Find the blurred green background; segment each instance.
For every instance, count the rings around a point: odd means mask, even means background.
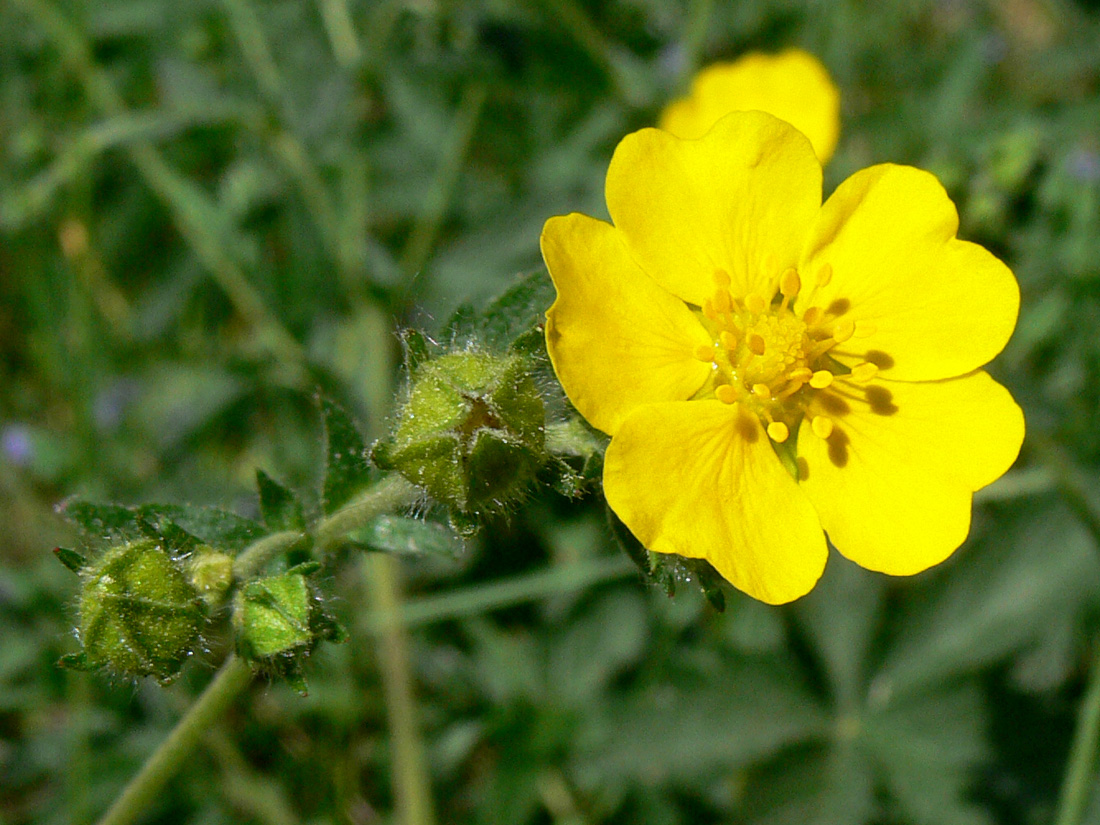
[[[611,151],[624,133],[649,124],[702,63],[800,45],[827,64],[843,94],[843,138],[826,175],[828,191],[855,169],[889,160],[935,171],[960,207],[962,237],[983,243],[1013,266],[1024,293],[1015,339],[991,368],[1028,413],[1029,438],[1016,470],[978,496],[971,539],[947,564],[910,579],[887,579],[833,557],[820,587],[793,607],[769,608],[730,591],[720,614],[685,580],[674,599],[640,582],[609,537],[601,502],[539,493],[451,560],[403,559],[404,619],[435,822],[522,825],[601,823],[875,823],[879,825],[1022,825],[1052,820],[1100,625],[1100,4],[1092,0],[754,2],[390,0],[0,0],[0,823],[82,823],[99,816],[208,680],[225,651],[214,642],[169,689],[58,669],[54,662],[72,650],[77,581],[49,551],[76,538],[54,507],[71,495],[136,504],[156,499],[217,505],[256,515],[253,475],[257,467],[301,490],[317,489],[321,464],[318,389],[353,411],[369,439],[383,434],[399,380],[396,329],[436,329],[460,300],[484,300],[539,263],[537,236],[546,217],[575,210],[603,216],[602,183]],[[148,823],[397,823],[379,630],[360,558],[344,557],[322,580],[352,640],[319,648],[308,664],[309,697],[258,681],[147,812]]]

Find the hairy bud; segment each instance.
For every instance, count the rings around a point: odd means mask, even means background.
[[[83,582],[79,605],[80,615],[79,636],[84,649],[77,663],[89,669],[103,667],[125,677],[152,676],[163,682],[173,678],[198,645],[205,618],[198,592],[186,576],[179,561],[155,541],[141,540],[110,548],[95,563],[81,571]]]

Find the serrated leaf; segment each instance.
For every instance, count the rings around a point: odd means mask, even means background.
[[[819,659],[829,683],[831,695],[840,707],[849,709],[855,706],[864,692],[868,671],[868,659],[874,635],[879,626],[885,594],[885,582],[882,576],[859,567],[833,551],[822,577],[812,592],[794,604],[794,614],[803,632],[810,641],[813,653]]]
[[[333,513],[368,485],[371,479],[371,470],[366,447],[362,436],[347,413],[335,402],[321,398],[321,409],[326,441],[326,466],[323,490],[323,507],[326,515]]]
[[[57,547],[54,552],[59,561],[67,568],[72,571],[78,573],[84,568],[86,561],[84,556],[69,548]]]
[[[901,631],[889,651],[877,678],[895,693],[914,692],[978,670],[1016,650],[1044,642],[1044,635],[1065,620],[1076,621],[1095,601],[1100,585],[1100,570],[1092,540],[1077,520],[1060,505],[1028,513],[1009,528],[1006,524],[997,540],[967,547],[940,574],[900,623]]]
[[[63,515],[81,527],[88,535],[109,540],[134,540],[144,536],[137,514],[129,508],[113,504],[99,504],[77,499],[67,502],[62,509]]]
[[[261,512],[265,524],[274,531],[302,530],[306,526],[302,507],[292,492],[278,483],[262,470],[257,468],[256,478]]]
[[[452,530],[441,524],[401,516],[383,515],[376,518],[364,527],[349,534],[348,539],[374,551],[402,555],[430,555],[454,558],[461,554],[464,545],[461,538]]]
[[[976,683],[965,683],[952,689],[935,691],[919,697],[911,696],[866,715],[861,724],[860,740],[873,758],[889,795],[900,810],[897,820],[923,825],[983,825],[991,821],[988,815],[967,798],[972,772],[988,757],[985,736],[986,716],[982,693]]]
[[[232,512],[217,508],[167,504],[150,504],[133,509],[135,515],[154,524],[171,523],[207,545],[224,552],[238,551],[270,533],[263,525]]]
[[[481,340],[489,348],[503,350],[509,348],[517,338],[542,323],[546,311],[554,301],[555,291],[547,272],[541,268],[518,276],[515,283],[486,306],[482,313]]]
[[[636,590],[617,589],[599,599],[581,615],[569,623],[551,651],[549,664],[550,682],[563,698],[578,707],[595,698],[616,674],[638,660],[643,653],[649,634],[648,617],[642,597]]]
[[[831,723],[793,669],[779,661],[743,658],[710,666],[705,674],[692,678],[682,673],[672,682],[657,683],[628,694],[602,714],[590,714],[580,732],[575,748],[589,781],[601,784],[616,784],[632,779],[653,784],[670,781],[698,782],[711,772],[725,775],[738,766],[753,765],[797,743],[816,740],[827,732]],[[644,755],[644,768],[638,761]]]
[[[406,329],[400,333],[400,339],[402,346],[404,367],[410,375],[414,374],[420,366],[430,358],[433,350],[433,342],[421,332],[415,329]]]

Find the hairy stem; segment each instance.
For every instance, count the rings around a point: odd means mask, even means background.
[[[252,673],[248,665],[234,655],[230,655],[213,680],[144,765],[100,821],[98,825],[128,825],[142,815],[210,728],[251,681]]]

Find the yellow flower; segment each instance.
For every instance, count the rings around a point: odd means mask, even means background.
[[[764,602],[783,603],[807,593],[819,577],[828,558],[823,529],[840,552],[866,568],[898,575],[914,574],[940,562],[962,543],[969,530],[972,493],[1001,476],[1015,460],[1023,438],[1023,415],[1007,391],[979,369],[1002,349],[1016,325],[1019,290],[1011,271],[981,246],[956,239],[958,213],[934,175],[889,163],[855,173],[821,204],[821,167],[807,139],[790,125],[760,111],[728,114],[701,140],[684,140],[653,128],[624,137],[610,162],[605,193],[612,224],[575,213],[546,222],[540,245],[558,294],[547,315],[546,338],[554,368],[570,400],[591,424],[612,436],[605,458],[604,489],[608,504],[651,551],[706,559],[733,585]]]
[[[668,105],[662,113],[659,123],[660,128],[684,138],[700,138],[723,116],[734,111],[758,110],[766,112],[788,122],[808,137],[823,165],[831,158],[839,136],[839,94],[826,69],[814,56],[795,48],[778,54],[750,53],[733,62],[711,64],[694,77],[689,95]]]

